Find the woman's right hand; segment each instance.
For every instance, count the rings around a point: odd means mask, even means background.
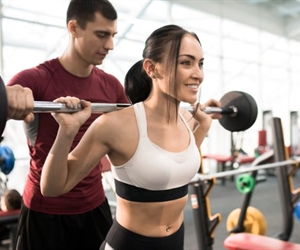
[[[68,96],[66,97],[61,97],[54,100],[54,102],[64,103],[68,108],[73,109],[82,108],[82,110],[75,112],[66,113],[58,112],[52,113],[52,115],[61,127],[65,127],[72,128],[78,130],[85,122],[90,116],[91,114],[91,103],[87,101],[83,100],[78,99],[80,98]]]

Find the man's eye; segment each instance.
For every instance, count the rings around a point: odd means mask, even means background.
[[[104,33],[97,33],[96,35],[100,38],[102,38],[106,36],[106,34]]]

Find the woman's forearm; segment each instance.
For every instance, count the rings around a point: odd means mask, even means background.
[[[71,133],[64,128],[60,127],[58,131],[57,136],[49,153],[44,164],[41,177],[41,191],[44,196],[58,196],[65,193],[69,191],[68,178],[69,171],[68,170],[68,155],[73,141],[77,132],[75,130]]]

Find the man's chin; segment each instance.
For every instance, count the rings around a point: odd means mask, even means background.
[[[103,61],[102,59],[101,61],[93,62],[92,65],[97,66],[102,65]]]

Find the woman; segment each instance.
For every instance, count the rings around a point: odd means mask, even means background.
[[[196,105],[192,116],[188,111],[181,111],[179,107],[181,102],[196,104],[198,91],[203,79],[203,51],[199,40],[195,34],[187,31],[176,25],[167,25],[156,30],[147,38],[143,55],[143,60],[135,65],[128,73],[126,77],[126,90],[134,105],[122,110],[105,114],[99,117],[88,130],[76,148],[69,154],[70,146],[79,128],[90,115],[91,111],[90,103],[73,97],[60,98],[55,101],[66,103],[68,107],[84,106],[83,111],[71,114],[52,114],[60,125],[56,140],[48,156],[42,173],[41,189],[44,196],[57,196],[69,191],[91,171],[100,158],[107,154],[112,164],[112,170],[116,184],[117,204],[116,219],[100,249],[131,250],[137,249],[150,250],[183,249],[184,243],[183,210],[187,201],[188,187],[189,182],[199,170],[200,162],[199,148],[210,127],[212,118],[220,118],[220,115],[209,115],[201,111],[206,106],[220,106],[219,102],[212,100],[203,105]]]

